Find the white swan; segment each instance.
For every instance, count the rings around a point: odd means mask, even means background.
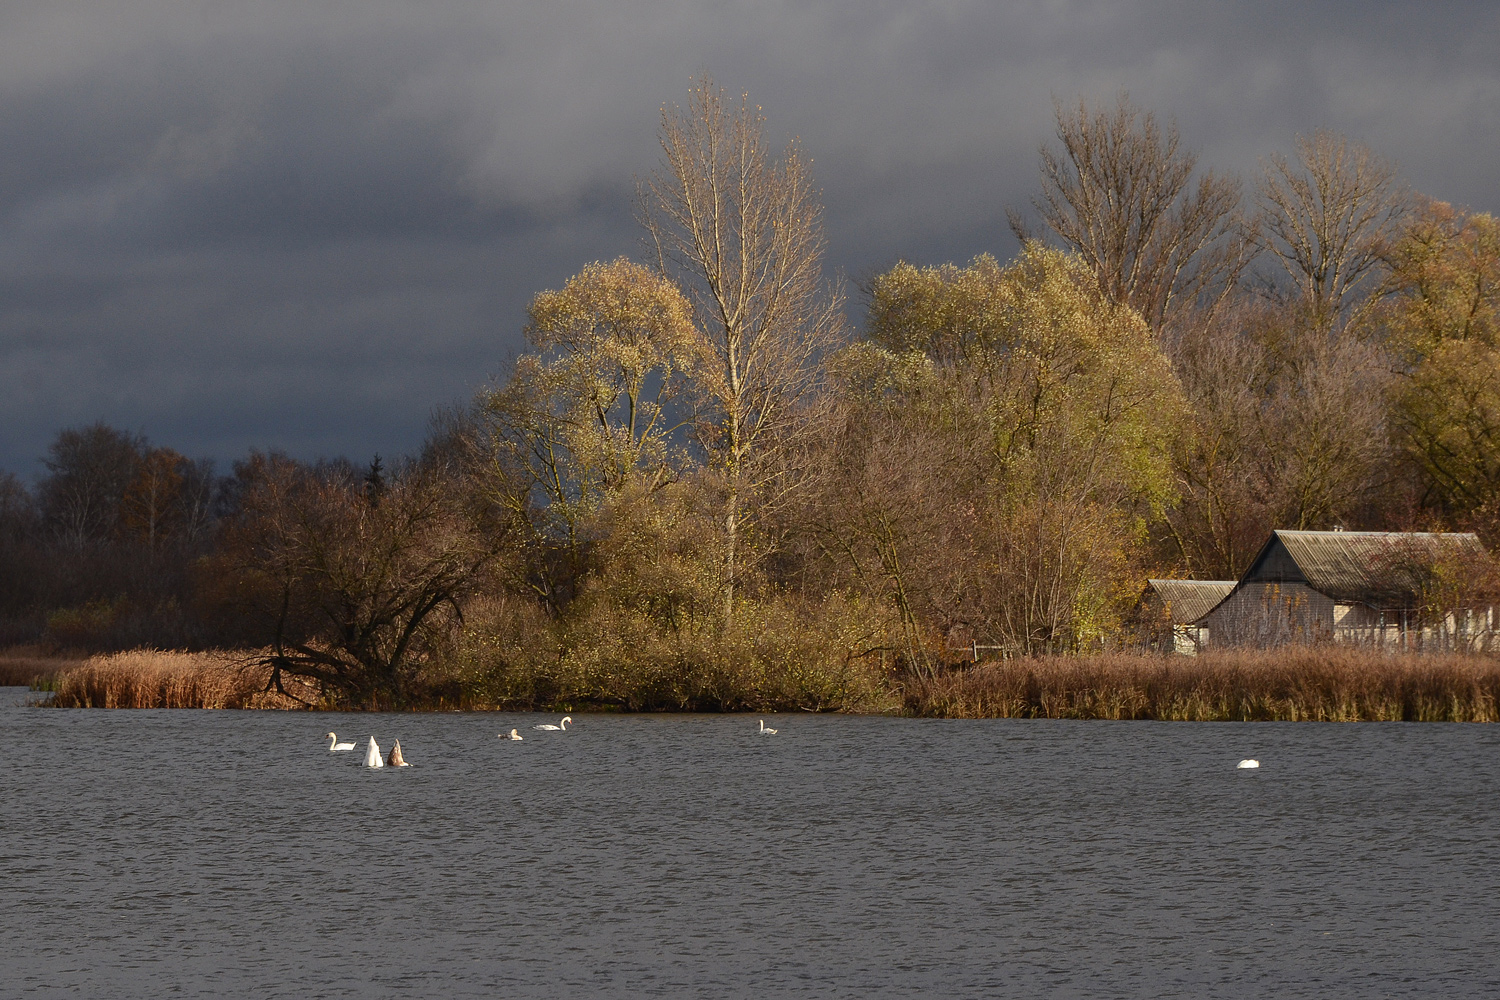
[[[1260,767],[1260,762],[1256,759],[1242,759],[1237,765],[1237,769],[1252,769]]]
[[[337,752],[353,750],[355,747],[355,742],[347,742],[339,743],[334,733],[330,732],[327,736],[330,741],[329,752]]]
[[[372,735],[371,735],[364,762],[364,766],[368,768],[380,768],[386,766],[380,750]]]
[[[769,728],[765,726],[763,718],[761,719],[759,732],[763,735],[773,735],[779,731],[774,728]]]
[[[497,734],[499,738],[515,741],[520,741],[524,739],[518,732],[517,729],[513,728],[508,735],[503,733],[501,734]]]
[[[536,730],[566,731],[567,724],[572,722],[570,715],[562,718],[560,725],[546,724],[538,724],[531,727]]]
[[[386,762],[388,766],[395,767],[408,767],[412,765],[404,761],[399,741],[400,740],[396,740]]]

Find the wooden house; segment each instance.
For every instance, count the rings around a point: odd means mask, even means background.
[[[1434,567],[1446,560],[1489,561],[1475,534],[1458,534],[1275,530],[1231,592],[1199,620],[1220,645],[1274,646],[1292,642],[1340,641],[1399,648],[1488,646],[1496,623],[1492,605],[1448,610],[1434,621],[1431,608],[1423,609]]]
[[[1395,649],[1500,649],[1494,632],[1500,624],[1493,599],[1477,577],[1468,596],[1460,596],[1452,586],[1455,576],[1488,577],[1492,571],[1489,555],[1473,533],[1413,533],[1275,530],[1242,576],[1221,598],[1195,618],[1173,626],[1194,638],[1194,652],[1206,645],[1271,647],[1288,643],[1341,642]],[[1445,567],[1451,591],[1436,593]],[[1189,581],[1151,581],[1157,588]]]
[[[1145,625],[1152,647],[1193,656],[1207,645],[1210,638],[1207,626],[1201,623],[1202,618],[1234,589],[1236,581],[1205,581],[1162,579],[1149,579],[1138,610],[1139,619]]]

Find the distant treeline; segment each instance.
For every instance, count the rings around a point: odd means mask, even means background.
[[[494,385],[437,419],[420,454],[389,463],[305,462],[254,452],[224,472],[103,424],[62,431],[34,488],[0,478],[0,641],[96,651],[131,648],[257,648],[272,690],[320,690],[328,704],[591,704],[638,708],[892,708],[974,642],[1013,656],[1066,655],[1132,646],[1140,632],[1132,610],[1147,575],[1236,578],[1271,529],[1473,529],[1492,545],[1500,506],[1500,226],[1493,217],[1422,198],[1372,151],[1331,132],[1297,138],[1295,156],[1269,155],[1251,181],[1200,169],[1173,127],[1129,103],[1056,108],[1057,141],[1041,150],[1041,184],[1030,210],[1011,213],[1020,253],[934,267],[900,263],[859,287],[860,326],[850,327],[844,287],[824,274],[822,209],[801,148],[769,149],[759,108],[703,82],[661,118],[662,166],[640,186],[650,260],[597,262],[532,302],[524,352]]]

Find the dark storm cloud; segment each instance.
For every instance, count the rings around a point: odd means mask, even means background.
[[[634,179],[654,166],[656,112],[704,68],[765,107],[777,138],[801,137],[826,193],[833,263],[856,276],[903,257],[930,262],[1012,250],[1003,215],[1034,190],[1036,146],[1049,137],[1052,99],[1110,100],[1120,89],[1177,121],[1204,164],[1248,174],[1259,158],[1321,124],[1352,134],[1398,162],[1418,190],[1485,210],[1500,208],[1500,14],[1489,4],[896,3],[517,2],[139,3],[7,4],[0,14],[0,468],[28,472],[58,427],[102,418],[194,455],[235,456],[254,444],[307,455],[412,449],[432,407],[473,392],[516,346],[527,299],[592,260],[639,250],[630,201]]]

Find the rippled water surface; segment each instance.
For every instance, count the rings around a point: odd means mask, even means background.
[[[1500,726],[1217,724],[910,720],[796,715],[769,720],[781,733],[762,738],[747,717],[579,715],[567,734],[531,732],[541,717],[495,714],[385,715],[167,711],[66,711],[24,707],[24,691],[0,696],[0,914],[0,995],[354,997],[638,996],[1395,997],[1500,995]],[[332,728],[344,737],[400,739],[412,769],[365,771],[359,753],[328,754],[322,735]],[[495,738],[515,725],[527,736],[519,744]],[[1261,770],[1236,770],[1240,757],[1259,757]]]

